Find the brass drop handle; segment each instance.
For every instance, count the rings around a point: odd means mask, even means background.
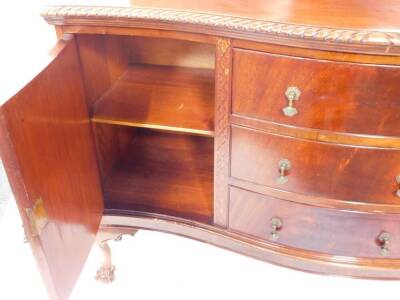
[[[288,182],[288,178],[285,173],[291,169],[291,162],[287,159],[281,159],[279,162],[279,176],[277,179],[277,183],[279,184],[283,184],[287,182]]]
[[[275,217],[271,219],[271,232],[270,236],[273,241],[277,241],[279,239],[279,235],[278,231],[281,230],[283,224],[282,220],[278,217]]]
[[[294,102],[298,100],[301,94],[301,92],[299,88],[294,86],[290,86],[292,87],[288,87],[285,93],[285,95],[288,101],[288,106],[284,107],[282,110],[285,116],[290,117],[291,117],[295,116],[298,112],[298,111],[294,106]]]
[[[381,250],[381,254],[382,256],[386,256],[389,255],[390,252],[389,247],[389,243],[391,238],[389,233],[385,232],[383,232],[378,236],[377,240],[380,246]]]
[[[398,185],[396,192],[396,196],[400,198],[400,176],[399,174],[396,178],[396,181]]]

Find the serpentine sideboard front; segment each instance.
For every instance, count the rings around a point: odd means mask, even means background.
[[[114,274],[108,241],[142,229],[156,230],[189,237],[276,264],[310,272],[379,279],[400,279],[400,18],[400,4],[396,1],[299,1],[223,1],[138,0],[124,7],[52,6],[43,10],[43,17],[56,28],[58,43],[44,62],[42,70],[10,99],[4,99],[0,112],[1,153],[33,252],[52,299],[67,299],[77,279],[96,236],[105,255],[105,262],[96,275],[99,280],[112,282]]]

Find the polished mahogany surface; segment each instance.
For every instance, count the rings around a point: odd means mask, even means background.
[[[91,6],[95,5],[102,6],[128,7],[137,8],[158,8],[202,12],[225,15],[231,15],[244,17],[252,19],[257,19],[288,23],[322,25],[330,27],[377,29],[389,29],[395,32],[399,32],[400,22],[398,18],[400,10],[397,0],[380,1],[378,0],[341,0],[337,1],[331,0],[322,0],[318,1],[310,0],[283,0],[279,1],[267,0],[246,0],[226,1],[220,0],[198,1],[172,0],[129,0],[89,1],[81,0],[78,5],[86,5]],[[65,5],[74,5],[73,1],[65,0],[60,0],[56,4]],[[49,1],[49,5],[55,4]]]
[[[132,138],[132,134],[134,129],[128,126],[111,126],[108,124],[96,123],[92,123],[92,129],[96,144],[98,162],[102,179],[104,180],[109,174],[112,170],[115,164],[122,156],[131,142]]]
[[[328,0],[312,1],[314,0],[287,0],[279,1],[251,0],[227,1],[213,0],[209,1],[161,0],[134,0],[130,2],[135,6],[171,8],[174,9],[181,9],[235,15],[246,17],[253,19],[262,19],[280,22],[300,24],[309,24],[322,25],[330,27],[361,28],[389,28],[394,31],[400,27],[400,22],[397,17],[400,12],[397,0],[392,0],[383,2],[376,0],[369,0],[365,1],[355,0],[342,0],[338,1]],[[351,17],[345,18],[349,11],[351,12]]]
[[[392,258],[398,258],[400,254],[400,227],[398,226],[400,219],[399,215],[368,214],[340,211],[332,209],[326,209],[299,204],[254,193],[233,187],[230,190],[229,219],[229,229],[250,235],[286,246],[340,256],[377,258],[382,257],[381,248],[378,238],[381,233],[386,232],[391,236],[389,252],[383,257]],[[271,235],[273,231],[271,222],[273,218],[279,218],[282,222],[277,231],[277,236],[274,240]]]
[[[392,100],[400,98],[400,85],[397,84],[400,77],[400,70],[399,66],[347,63],[308,59],[297,57],[267,54],[267,53],[236,49],[234,53],[232,110],[234,114],[257,118],[271,122],[341,132],[390,136],[400,136],[400,129],[398,122],[400,115],[400,103]],[[283,113],[283,109],[288,106],[288,100],[285,94],[289,87],[297,87],[301,94],[293,105],[299,111],[293,116],[288,116]]]
[[[68,32],[110,32],[109,29],[117,27],[126,32],[128,28],[163,29],[188,33],[215,35],[222,37],[236,38],[297,47],[357,53],[364,53],[386,55],[398,55],[400,51],[400,34],[398,29],[397,15],[398,5],[393,1],[383,3],[376,1],[340,1],[280,1],[264,1],[258,0],[233,2],[218,0],[208,2],[188,1],[163,1],[154,1],[133,2],[134,6],[106,6],[94,7],[52,6],[45,9],[42,14],[47,21],[55,25],[68,27]],[[350,10],[352,17],[344,17]]]
[[[94,108],[93,118],[94,122],[114,124],[124,124],[129,126],[154,128],[165,127],[175,131],[191,131],[198,134],[213,136],[214,124],[214,73],[212,69],[193,68],[155,65],[136,64],[131,66],[97,102]]]
[[[257,259],[292,268],[298,270],[305,270],[313,273],[322,274],[333,274],[360,278],[381,279],[397,279],[400,275],[399,269],[400,263],[399,259],[371,258],[357,258],[341,256],[337,256],[298,249],[291,247],[285,247],[275,243],[270,243],[263,240],[247,234],[243,234],[230,230],[229,231],[217,226],[213,226],[175,217],[155,214],[145,214],[138,212],[130,212],[118,210],[106,210],[105,215],[102,220],[102,230],[106,231],[118,229],[122,232],[138,228],[160,231],[195,239],[201,241],[253,257]],[[357,267],[353,266],[356,262]]]
[[[92,114],[94,104],[111,86],[114,80],[112,74],[115,77],[120,76],[123,71],[121,70],[127,64],[125,56],[121,49],[119,52],[119,60],[112,58],[117,55],[113,49],[113,39],[110,37],[102,35],[76,35],[82,74],[85,90],[87,106],[90,114]],[[115,63],[109,64],[108,62],[112,61]],[[119,67],[122,63],[123,67]]]
[[[134,133],[131,143],[104,182],[104,190],[105,204],[107,208],[156,212],[204,222],[211,222],[213,215],[213,142],[211,138],[156,132],[141,129]]]
[[[53,50],[53,61],[17,94],[2,106],[0,111],[2,130],[1,150],[6,170],[20,210],[26,232],[47,285],[50,296],[56,299],[67,299],[79,275],[95,239],[103,210],[103,203],[92,135],[88,114],[84,99],[84,92],[75,39],[73,38],[66,41],[60,41]],[[47,224],[40,232],[35,232],[26,210],[33,207],[40,198],[43,202]]]
[[[398,186],[395,178],[400,172],[400,151],[396,149],[384,149],[346,146],[328,143],[323,143],[271,134],[257,130],[234,126],[232,130],[231,151],[231,176],[259,184],[283,190],[304,194],[313,195],[334,199],[340,199],[355,202],[377,203],[399,205],[400,199],[396,194]],[[282,159],[290,160],[291,165],[290,170],[284,172],[288,182],[281,183],[277,180],[280,176],[279,165]]]
[[[125,228],[139,228],[163,231],[187,236],[270,262],[306,271],[369,278],[400,279],[400,247],[398,223],[400,183],[398,111],[400,50],[400,5],[395,1],[299,1],[224,0],[195,1],[137,0],[112,2],[110,7],[51,7],[44,10],[43,17],[56,27],[57,36],[75,35],[69,43],[61,42],[52,62],[19,93],[3,106],[1,112],[1,141],[2,155],[20,207],[25,226],[53,299],[66,299],[81,269],[103,213],[103,225],[125,233]],[[49,224],[35,238],[25,210],[41,199],[48,212]],[[302,94],[293,104],[298,113],[289,117],[281,110],[289,103],[285,92],[289,86],[296,86]],[[279,217],[283,223],[277,228],[270,227],[272,217]],[[279,239],[271,240],[270,232],[278,230]],[[282,159],[289,161],[290,168],[279,166]]]

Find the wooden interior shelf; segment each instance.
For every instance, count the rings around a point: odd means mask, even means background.
[[[157,132],[143,129],[138,129],[133,139],[120,160],[115,166],[104,182],[105,206],[110,209],[117,209],[136,210],[163,213],[204,222],[211,222],[213,213],[213,139],[198,136]]]
[[[92,118],[93,122],[148,128],[208,136],[213,136],[214,125],[214,70],[211,69],[139,64],[131,64],[127,70],[96,103]]]

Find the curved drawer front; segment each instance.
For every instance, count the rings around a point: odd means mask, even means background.
[[[382,66],[334,62],[274,55],[259,52],[235,49],[234,54],[233,85],[233,102],[232,107],[233,113],[266,120],[273,122],[303,127],[362,134],[375,134],[391,136],[400,136],[400,68],[395,66]],[[297,87],[298,91],[292,89],[288,91],[288,87]],[[290,95],[294,99],[290,104],[289,99]]]
[[[276,243],[296,248],[330,254],[338,256],[343,256],[373,258],[400,258],[400,215],[364,214],[338,211],[331,209],[318,208],[265,196],[236,188],[231,186],[230,191],[229,218],[229,228],[234,231],[250,235]]]
[[[231,141],[231,176],[240,179],[274,188],[292,192],[342,200],[384,204],[400,204],[400,198],[397,193],[399,187],[396,178],[400,173],[400,150],[355,147],[316,142],[270,134],[261,131],[247,129],[233,125]],[[289,166],[283,168],[286,160]]]

